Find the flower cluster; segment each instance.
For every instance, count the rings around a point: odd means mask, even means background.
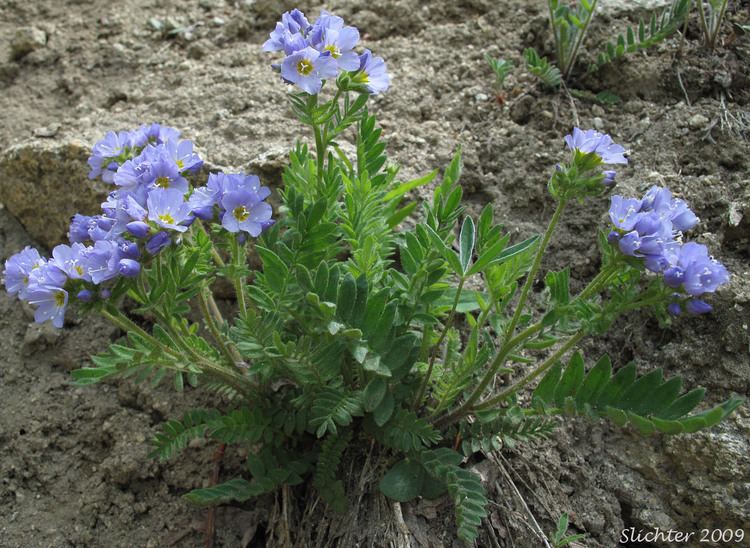
[[[609,237],[610,242],[617,245],[622,254],[641,259],[648,270],[662,275],[666,285],[678,291],[673,295],[674,300],[667,309],[674,315],[681,313],[683,304],[689,313],[699,314],[711,311],[711,306],[698,298],[706,293],[712,293],[729,280],[729,273],[723,265],[711,257],[706,246],[694,242],[682,243],[682,235],[697,225],[699,219],[684,201],[673,197],[669,189],[654,186],[640,199],[612,195],[609,215],[614,228]]]
[[[7,291],[36,307],[35,320],[40,323],[50,319],[55,327],[61,327],[71,291],[79,301],[88,302],[98,298],[107,299],[112,292],[104,285],[112,280],[137,277],[141,270],[141,263],[178,239],[197,218],[212,222],[218,214],[221,224],[231,233],[245,232],[256,238],[271,223],[272,207],[263,201],[270,193],[255,176],[242,174],[210,174],[207,186],[193,189],[185,176],[200,169],[203,163],[190,140],[180,140],[179,130],[154,124],[131,131],[110,132],[94,146],[89,161],[91,179],[98,177],[116,187],[102,205],[102,214],[91,216],[77,214],[72,218],[68,234],[70,244],[56,245],[49,260],[41,257],[36,249],[27,248],[6,260],[4,276]]]
[[[281,73],[282,78],[288,83],[296,85],[311,96],[319,93],[325,80],[337,77],[341,73],[350,73],[352,84],[372,94],[381,93],[389,87],[390,81],[383,58],[373,56],[369,49],[358,55],[354,50],[360,38],[359,31],[354,26],[346,26],[342,18],[323,11],[318,19],[311,25],[301,10],[295,9],[290,12],[285,12],[263,47],[266,52],[284,51],[285,57],[280,65],[274,65]]]

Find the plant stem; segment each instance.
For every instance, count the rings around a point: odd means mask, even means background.
[[[585,335],[586,332],[580,331],[571,337],[567,342],[551,355],[540,365],[514,384],[497,395],[474,406],[471,410],[483,410],[503,402],[539,376],[546,372],[549,368],[559,361],[561,357],[577,344]]]
[[[594,15],[598,1],[599,0],[593,0],[591,8],[583,27],[577,37],[576,42],[569,57],[566,61],[566,65],[563,71],[564,79],[567,80],[574,65],[580,47],[586,34],[589,25]]]
[[[456,310],[466,278],[461,277],[451,309],[440,336],[433,348],[430,359],[428,369],[423,379],[416,397],[412,405],[413,410],[419,407],[424,396],[432,374],[435,362],[439,349],[446,337],[448,332],[452,326],[455,316]]]
[[[223,324],[223,320],[208,287],[204,286],[198,295],[199,306],[207,327],[217,345],[227,361],[234,367],[243,362],[242,357],[232,343],[227,344],[218,327],[217,322]],[[213,307],[209,306],[209,301],[213,301]]]
[[[515,337],[507,341],[503,345],[494,359],[487,372],[478,385],[463,404],[454,411],[434,422],[435,426],[444,426],[454,422],[468,413],[471,409],[474,403],[482,394],[489,384],[494,378],[500,368],[504,363],[511,351],[522,342],[543,329],[542,322],[538,322],[522,331]]]
[[[621,266],[616,262],[612,262],[595,276],[587,286],[582,290],[580,294],[575,297],[574,302],[578,300],[585,299],[594,294],[598,293],[619,270]]]
[[[552,30],[555,43],[556,47],[556,56],[559,64],[562,64],[564,62],[562,45],[560,36],[558,32],[557,27],[555,23],[555,17],[552,5],[551,0],[548,0],[548,6],[550,22],[550,26]]]
[[[523,287],[513,316],[506,331],[506,338],[512,337],[521,315],[529,293],[541,265],[543,255],[548,245],[555,228],[561,217],[567,202],[565,198],[561,198],[558,203],[554,213],[548,225],[536,254],[533,263]]]
[[[236,274],[234,278],[235,290],[241,319],[247,318],[247,304],[245,292],[245,281],[241,275]],[[240,244],[237,236],[231,235],[233,261],[236,267],[241,268],[246,264],[246,257],[245,246]]]
[[[110,305],[99,310],[103,316],[126,333],[134,332],[164,353],[176,360],[180,360],[186,358],[182,353],[167,346],[139,326],[115,307]],[[251,386],[248,380],[241,375],[212,362],[203,356],[197,355],[196,360],[205,374],[216,377],[246,395],[249,394]],[[174,367],[173,368],[181,372],[181,368]]]

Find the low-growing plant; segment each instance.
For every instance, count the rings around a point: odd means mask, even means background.
[[[583,46],[585,37],[596,12],[598,0],[584,0],[569,4],[556,0],[548,0],[549,23],[554,37],[556,67],[531,47],[524,52],[528,69],[548,87],[558,87],[561,81],[567,81],[571,75]],[[659,14],[653,13],[648,23],[641,20],[637,27],[628,27],[625,33],[617,36],[614,40],[607,43],[605,50],[598,55],[597,61],[589,66],[589,70],[593,71],[626,55],[654,46],[674,34],[687,19],[693,0],[673,0],[672,4]],[[716,16],[709,6],[710,15],[702,20],[708,28],[715,23]],[[718,2],[709,2],[712,6]]]
[[[704,39],[704,43],[709,49],[714,50],[719,35],[728,4],[728,0],[697,0],[697,6],[699,14],[700,25]]]
[[[80,386],[123,377],[155,384],[169,378],[179,391],[187,384],[217,391],[216,408],[194,409],[165,423],[153,442],[153,456],[169,459],[197,437],[246,446],[247,470],[239,477],[185,494],[190,502],[208,506],[247,499],[309,481],[332,509],[345,509],[348,500],[339,470],[343,455],[359,447],[377,445],[384,469],[379,489],[390,499],[401,502],[448,493],[455,506],[458,537],[473,541],[488,510],[481,478],[467,466],[467,456],[546,436],[557,423],[554,416],[605,418],[643,433],[688,433],[715,425],[742,402],[736,396],[710,409],[694,412],[705,394],[701,388],[683,394],[680,377],[665,379],[660,368],[638,376],[635,363],[616,368],[603,356],[590,369],[576,347],[585,337],[604,334],[621,315],[650,308],[664,323],[684,310],[695,315],[711,311],[704,299],[729,280],[729,272],[700,244],[683,240],[699,219],[665,188],[653,187],[641,198],[611,197],[610,225],[596,239],[602,254],[601,270],[580,293],[571,294],[569,267],[546,273],[540,303],[532,295],[545,252],[566,209],[608,192],[616,175],[604,166],[628,164],[624,148],[604,134],[576,129],[565,138],[569,156],[552,169],[547,189],[556,207],[545,233],[518,241],[495,220],[491,204],[474,217],[462,208],[461,157],[458,151],[439,179],[437,170],[413,180],[400,181],[398,167],[388,160],[383,135],[367,106],[370,95],[386,91],[390,82],[384,61],[367,50],[357,55],[358,30],[325,11],[312,25],[299,10],[284,13],[263,50],[284,53],[276,67],[283,81],[299,88],[288,93],[293,113],[311,131],[313,147],[298,141],[284,170],[278,215],[265,200],[271,193],[255,175],[211,173],[203,186],[187,181],[203,162],[175,129],[157,125],[109,133],[93,147],[90,176],[114,185],[100,215],[73,217],[69,244],[55,247],[49,260],[28,247],[6,261],[6,290],[35,307],[35,319],[62,327],[69,300],[112,321],[126,336],[72,375]],[[221,313],[211,288],[222,277],[233,285],[237,307],[230,318]],[[414,202],[408,193],[437,180],[430,199]],[[262,266],[254,271],[247,264],[250,251]]]

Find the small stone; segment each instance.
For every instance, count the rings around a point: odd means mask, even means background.
[[[36,27],[22,27],[17,29],[14,36],[11,41],[10,48],[11,59],[16,60],[20,59],[35,50],[45,47],[47,43],[47,34],[42,30]]]
[[[51,138],[56,136],[60,128],[60,124],[55,123],[48,126],[37,128],[33,130],[33,134],[35,137],[46,138]]]
[[[743,216],[742,206],[736,202],[732,202],[729,206],[729,210],[728,219],[730,226],[736,227],[739,226],[742,221],[744,214]]]
[[[604,109],[599,105],[594,105],[592,108],[592,113],[596,116],[603,116],[605,113]]]
[[[695,131],[705,129],[709,122],[709,119],[705,116],[701,114],[696,114],[689,119],[688,124],[689,128]]]
[[[603,129],[605,125],[603,120],[599,117],[595,117],[594,119],[593,117],[593,124],[594,128],[598,130],[602,130]]]
[[[475,95],[475,100],[478,102],[486,102],[489,98],[486,94],[482,93],[479,93]]]

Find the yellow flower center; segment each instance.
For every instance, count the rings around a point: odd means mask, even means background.
[[[177,167],[181,170],[184,168],[184,162],[180,159],[179,158],[176,162]]]
[[[74,269],[79,276],[83,276],[84,274],[84,270],[82,266],[80,265],[75,265]]]
[[[337,59],[341,56],[341,52],[339,48],[334,44],[332,44],[325,46],[325,50],[331,52],[333,59]]]
[[[55,293],[54,297],[55,303],[57,307],[63,307],[65,303],[65,299],[66,295],[63,291],[59,291]]]
[[[168,189],[170,185],[170,180],[168,177],[164,176],[162,177],[158,177],[155,182],[155,186],[165,189]]]
[[[162,214],[158,216],[159,220],[166,224],[169,224],[174,225],[175,221],[173,217],[169,214]]]
[[[301,59],[297,64],[297,70],[299,74],[306,76],[310,74],[314,69],[313,65],[311,61],[306,59]]]
[[[250,213],[245,206],[239,206],[233,210],[233,215],[238,221],[243,222],[249,217]]]

